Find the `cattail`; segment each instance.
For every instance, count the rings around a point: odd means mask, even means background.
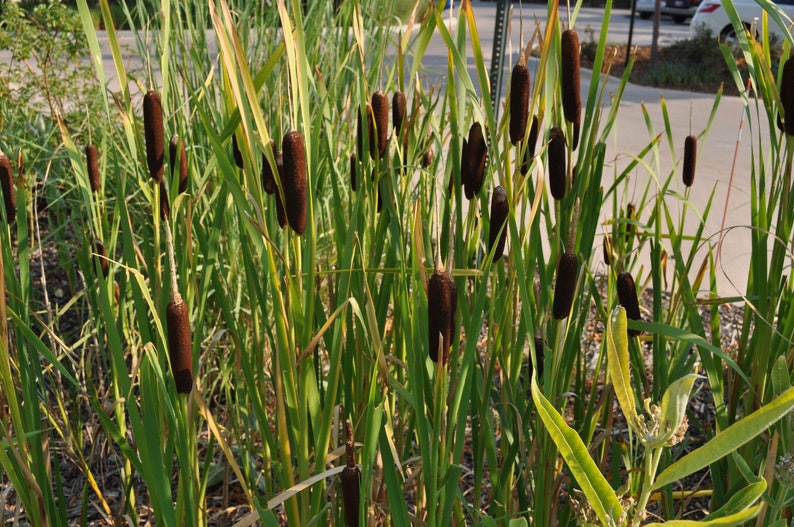
[[[96,193],[101,191],[99,168],[98,163],[98,151],[95,145],[89,143],[85,148],[87,167],[90,185],[92,192]]]
[[[292,130],[285,135],[282,142],[283,172],[282,183],[284,191],[286,213],[289,224],[298,235],[302,235],[305,230],[307,219],[307,182],[305,148],[302,136],[298,131]]]
[[[428,305],[429,351],[431,360],[438,363],[446,364],[449,358],[449,352],[452,341],[455,335],[455,317],[457,298],[457,290],[455,284],[447,274],[437,268],[428,283]],[[439,343],[443,346],[439,357]]]
[[[555,319],[562,320],[568,317],[570,313],[573,301],[577,279],[578,267],[578,260],[576,254],[571,250],[566,250],[561,256],[558,263],[553,303],[553,315]]]
[[[170,217],[170,208],[168,192],[164,181],[161,181],[159,186],[160,188],[160,205],[161,219],[164,221]]]
[[[143,106],[145,138],[146,142],[148,168],[152,179],[159,184],[163,177],[164,155],[164,131],[163,126],[162,103],[159,95],[155,90],[150,90],[144,97]]]
[[[402,127],[406,111],[407,103],[405,95],[402,91],[398,91],[393,95],[392,104],[393,127],[396,135],[400,135],[402,131]]]
[[[276,193],[275,197],[276,199],[276,209],[279,226],[283,229],[287,224],[287,216],[285,211],[280,193]],[[277,152],[276,155],[276,162],[280,180],[284,183],[284,173],[283,156],[281,152]]]
[[[169,153],[171,165],[171,180],[174,181],[174,172],[178,164],[178,189],[180,194],[187,192],[188,186],[188,169],[186,153],[184,142],[175,134],[171,139],[169,145]]]
[[[167,306],[166,312],[169,352],[171,367],[175,382],[177,393],[182,394],[189,394],[193,385],[191,331],[187,306],[183,299],[178,294],[171,298]]]
[[[341,474],[342,493],[343,497],[345,520],[347,527],[359,527],[359,513],[360,493],[361,473],[359,467],[355,463],[352,425],[347,420],[346,425],[347,434],[348,438],[346,444],[346,465]]]
[[[580,78],[580,69],[579,40],[576,31],[568,29],[562,33],[561,50],[561,80],[563,111],[565,118],[568,122],[575,123],[579,122],[581,111]]]
[[[377,153],[379,158],[383,158],[387,151],[388,135],[389,102],[387,95],[381,90],[374,92],[371,98],[371,105],[374,123],[375,123],[375,131],[377,134],[377,143],[371,140],[370,148],[370,152],[373,159],[375,153],[374,146],[377,145]],[[370,135],[371,139],[374,136]]]
[[[352,153],[350,156],[350,175],[351,189],[355,192],[357,188],[357,176],[358,162],[356,154]]]
[[[94,260],[96,264],[99,264],[103,277],[107,277],[109,272],[109,263],[107,259],[107,253],[104,245],[101,240],[95,239],[93,244],[94,252]]]
[[[509,131],[511,143],[514,145],[524,139],[527,124],[529,103],[530,79],[529,72],[525,64],[519,63],[513,68],[511,78],[510,113]]]
[[[421,164],[424,169],[428,169],[433,165],[434,159],[434,151],[432,147],[428,147],[424,152],[422,158]]]
[[[233,156],[236,164],[240,169],[244,169],[244,163],[242,153],[239,148],[239,145],[237,140],[236,133],[233,133],[232,136]]]
[[[493,262],[499,260],[503,254],[506,241],[507,231],[507,227],[506,223],[509,211],[509,207],[506,190],[502,186],[498,186],[493,190],[491,205],[489,235],[489,252],[493,250]]]
[[[781,100],[783,107],[784,128],[787,135],[794,135],[794,62],[791,58],[784,63],[781,84]]]
[[[549,184],[552,196],[555,200],[560,200],[565,196],[566,190],[566,175],[567,171],[566,162],[566,148],[564,132],[560,127],[554,127],[550,130],[548,150]]]
[[[468,141],[464,141],[462,154],[461,179],[467,199],[471,200],[478,194],[483,184],[485,167],[487,159],[487,147],[480,123],[474,122],[469,130]]]
[[[13,177],[13,173],[10,160],[6,155],[0,155],[0,186],[1,184],[4,199],[6,215],[6,219],[9,224],[14,223],[16,216],[16,198],[14,192]]]
[[[572,150],[576,150],[578,146],[580,137],[580,123],[578,117],[573,124],[573,138],[571,146]]]
[[[262,172],[261,176],[263,188],[267,194],[271,194],[275,193],[277,189],[277,186],[274,174],[265,154],[262,155]],[[270,147],[274,156],[277,156],[277,151],[275,142],[272,138],[270,141]]]
[[[609,236],[605,236],[603,240],[602,249],[604,262],[607,266],[611,266],[611,263],[613,259],[613,249],[611,239]]]
[[[694,181],[695,175],[697,151],[697,138],[693,135],[686,136],[684,147],[683,172],[683,182],[686,187],[691,187]]]
[[[619,302],[625,309],[627,318],[633,320],[641,320],[641,316],[637,293],[634,280],[631,274],[627,272],[621,272],[617,278],[617,290]],[[636,330],[628,330],[629,336],[636,336],[641,333]]]
[[[625,229],[625,239],[626,243],[628,243],[634,231],[634,224],[627,221]],[[632,220],[634,216],[635,210],[635,206],[633,203],[629,203],[626,208],[626,220]]]

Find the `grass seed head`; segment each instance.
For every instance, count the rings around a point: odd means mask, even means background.
[[[192,360],[192,342],[191,331],[187,306],[183,299],[179,297],[170,301],[167,306],[166,312],[169,352],[172,371],[178,394],[189,394],[192,388],[193,381]]]
[[[389,134],[388,124],[389,116],[389,102],[388,97],[382,90],[374,92],[371,98],[371,104],[376,134],[377,132],[377,152],[379,158],[383,158],[386,154]],[[370,146],[372,152],[374,152],[374,144]]]
[[[174,172],[178,165],[178,188],[180,194],[187,192],[188,188],[188,167],[185,147],[184,143],[178,135],[173,135],[169,143],[169,154],[171,165],[171,180],[174,181]]]
[[[697,151],[697,138],[693,135],[686,136],[684,147],[683,172],[683,182],[686,187],[691,187],[694,181],[695,175]]]
[[[638,298],[634,280],[631,274],[627,272],[621,272],[617,278],[617,291],[619,302],[625,309],[627,318],[633,320],[641,320],[641,316]],[[635,330],[628,330],[628,334],[631,336],[639,335],[640,332]]]
[[[503,255],[507,234],[507,228],[506,224],[509,212],[509,205],[506,191],[503,186],[498,186],[493,190],[491,205],[489,235],[489,252],[493,250],[493,262],[499,260]]]
[[[548,150],[549,182],[550,190],[554,199],[560,200],[565,196],[566,190],[567,167],[566,164],[566,144],[563,130],[559,127],[553,127],[550,131]]]
[[[525,64],[518,64],[512,69],[511,82],[510,109],[510,121],[509,125],[510,141],[514,145],[524,139],[527,124],[529,105],[530,81],[530,74]]]
[[[100,267],[100,269],[104,277],[107,277],[109,272],[109,263],[107,259],[107,253],[104,245],[102,241],[96,238],[93,243],[94,255],[94,260]]]
[[[14,193],[13,176],[13,172],[10,160],[5,154],[0,155],[0,186],[2,186],[7,222],[10,224],[14,222],[16,217],[16,198]]]
[[[151,90],[146,93],[143,103],[144,125],[148,166],[151,178],[159,184],[163,177],[164,157],[164,134],[162,104],[159,94],[155,90]]]
[[[428,287],[428,308],[429,354],[432,361],[446,365],[449,358],[450,347],[456,331],[455,317],[457,298],[457,292],[456,285],[448,275],[442,271],[436,270],[429,280]],[[439,343],[443,346],[439,357]]]
[[[392,112],[393,126],[395,133],[398,137],[402,132],[402,128],[406,112],[407,102],[404,92],[398,91],[393,95],[392,104]]]
[[[304,233],[307,221],[308,189],[307,185],[306,158],[304,142],[301,134],[293,129],[285,135],[282,142],[283,172],[282,183],[284,190],[286,212],[289,225],[299,236]]]
[[[578,35],[575,30],[567,29],[562,33],[561,50],[561,80],[563,111],[566,120],[572,123],[576,123],[580,120],[581,108],[580,81],[580,59],[579,48],[580,48]]]
[[[261,176],[263,188],[267,194],[274,194],[277,189],[275,175],[269,163],[266,156],[263,152],[262,161],[262,171]],[[274,157],[278,155],[275,142],[272,138],[270,141],[270,147]]]
[[[554,293],[553,306],[553,315],[556,320],[563,320],[569,316],[573,302],[578,272],[578,260],[576,254],[571,251],[566,251],[561,256],[558,263],[556,282]]]
[[[487,160],[487,146],[483,132],[482,127],[479,122],[474,122],[470,128],[467,141],[464,141],[462,154],[461,177],[461,183],[463,184],[465,195],[469,200],[474,199],[481,189],[483,184],[484,178],[485,168]]]
[[[91,190],[95,193],[100,192],[101,188],[98,157],[99,159],[98,151],[95,145],[89,143],[85,148],[87,167]]]

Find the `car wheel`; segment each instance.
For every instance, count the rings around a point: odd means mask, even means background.
[[[680,24],[686,23],[685,22],[687,18],[685,15],[675,15],[671,18],[673,19],[674,23],[681,25]]]
[[[738,38],[734,28],[732,25],[727,25],[720,33],[720,41],[730,46],[738,45]],[[749,32],[750,28],[745,24],[745,29]]]
[[[647,12],[642,12],[638,13],[641,19],[646,20],[650,19],[652,14],[653,13]]]

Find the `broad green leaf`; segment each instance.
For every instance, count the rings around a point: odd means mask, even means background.
[[[625,309],[621,306],[617,306],[613,311],[607,324],[606,335],[610,378],[614,387],[617,398],[629,424],[638,435],[644,436],[643,429],[640,425],[635,405],[634,395],[631,388],[631,376],[629,362],[627,324]]]
[[[707,466],[730,453],[765,431],[794,407],[794,388],[790,388],[774,400],[760,409],[725,429],[706,444],[675,462],[660,474],[653,486],[654,491],[699,470]]]
[[[713,520],[702,520],[698,521],[690,520],[675,520],[662,523],[654,523],[648,524],[648,527],[664,526],[671,527],[706,527],[710,526],[719,527],[729,527],[743,524],[756,516],[761,508],[761,503],[751,508],[741,512]]]
[[[653,445],[649,440],[649,447],[657,447],[667,442],[675,433],[681,424],[685,416],[691,390],[694,382],[699,376],[695,374],[689,374],[671,384],[662,396],[661,412],[660,435],[653,441]]]
[[[765,479],[759,479],[737,492],[720,508],[706,517],[703,521],[710,521],[730,516],[744,511],[759,499],[766,489],[767,485]]]
[[[511,527],[527,527],[527,522],[525,518],[514,518],[509,521],[508,526]]]
[[[540,391],[537,385],[536,374],[533,374],[531,388],[532,396],[538,412],[546,427],[547,431],[558,448],[562,456],[585,496],[602,523],[607,524],[607,518],[614,520],[620,517],[622,513],[622,507],[614,491],[606,480],[589,454],[585,445],[575,430],[568,426],[562,417]]]

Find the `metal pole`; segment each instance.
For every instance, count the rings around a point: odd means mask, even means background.
[[[506,29],[508,21],[508,0],[497,0],[492,56],[490,76],[490,88],[492,107],[495,119],[497,116],[503,81],[503,76],[505,56],[506,39],[507,35]]]

